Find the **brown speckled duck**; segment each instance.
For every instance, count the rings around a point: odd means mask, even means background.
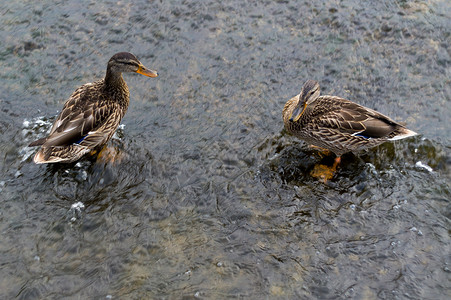
[[[33,142],[28,146],[42,146],[34,157],[34,162],[38,164],[47,163],[67,163],[76,161],[92,150],[98,149],[109,141],[117,128],[129,105],[129,90],[126,83],[122,77],[122,72],[135,72],[150,77],[158,77],[157,72],[146,68],[133,54],[126,52],[120,52],[111,57],[108,63],[105,78],[95,82],[82,85],[67,100],[61,112],[55,121],[48,136]]]
[[[285,105],[283,111],[283,118],[285,127],[288,132],[304,140],[308,143],[334,152],[337,157],[333,167],[328,171],[321,165],[322,170],[315,169],[313,175],[327,180],[331,178],[340,160],[340,156],[348,152],[361,150],[373,147],[388,141],[397,140],[413,136],[417,133],[394,121],[388,117],[378,112],[337,96],[320,96],[319,82],[312,80],[307,80],[303,86],[300,94],[290,99]]]

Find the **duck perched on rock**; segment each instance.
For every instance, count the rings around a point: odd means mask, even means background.
[[[122,72],[135,72],[150,77],[158,77],[157,72],[146,68],[133,54],[126,52],[120,52],[111,57],[108,63],[105,78],[95,82],[82,85],[67,100],[61,112],[55,121],[48,136],[33,142],[28,146],[42,146],[33,158],[36,164],[61,162],[65,163],[74,162],[92,150],[98,149],[110,140],[117,128],[129,105],[129,89],[122,76]]]
[[[403,125],[378,112],[337,96],[320,96],[320,87],[318,82],[313,80],[307,80],[303,86],[300,94],[290,99],[285,105],[283,111],[283,118],[285,127],[288,132],[304,140],[308,143],[334,152],[337,158],[331,170],[328,174],[319,175],[326,180],[332,177],[341,155],[345,153],[370,148],[391,140],[397,140],[413,136],[418,133],[408,129]]]

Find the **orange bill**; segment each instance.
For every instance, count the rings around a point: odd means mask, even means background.
[[[146,67],[142,65],[141,64],[136,72],[140,74],[144,75],[148,77],[157,77],[158,75],[157,71],[151,70],[146,68]]]

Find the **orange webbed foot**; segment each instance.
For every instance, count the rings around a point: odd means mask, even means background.
[[[125,154],[117,149],[118,148],[112,147],[104,146],[100,151],[96,150],[91,151],[91,155],[96,155],[94,154],[98,153],[97,155],[96,162],[105,163],[120,163],[125,156]]]
[[[333,178],[334,175],[341,160],[341,158],[337,157],[334,162],[334,163],[331,167],[324,165],[315,165],[314,169],[310,172],[311,176],[318,179],[324,183]]]

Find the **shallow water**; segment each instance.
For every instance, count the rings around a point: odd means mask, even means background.
[[[49,299],[254,298],[448,299],[450,295],[450,218],[451,112],[450,59],[451,5],[448,1],[339,1],[284,1],[136,1],[132,4],[112,1],[71,1],[55,2],[11,1],[0,4],[0,78],[0,154],[0,299]],[[66,98],[80,85],[103,77],[108,59],[118,51],[131,51],[148,67],[160,71],[157,79],[127,73],[125,77],[131,92],[131,106],[109,148],[117,157],[114,163],[93,157],[68,165],[36,165],[31,162],[34,150],[26,147],[31,141],[45,135]],[[385,144],[363,153],[345,155],[336,177],[325,185],[308,175],[316,163],[331,163],[333,157],[321,157],[316,150],[284,132],[281,114],[284,103],[298,92],[307,78],[319,80],[323,94],[338,95],[383,112],[421,134],[417,137]]]

